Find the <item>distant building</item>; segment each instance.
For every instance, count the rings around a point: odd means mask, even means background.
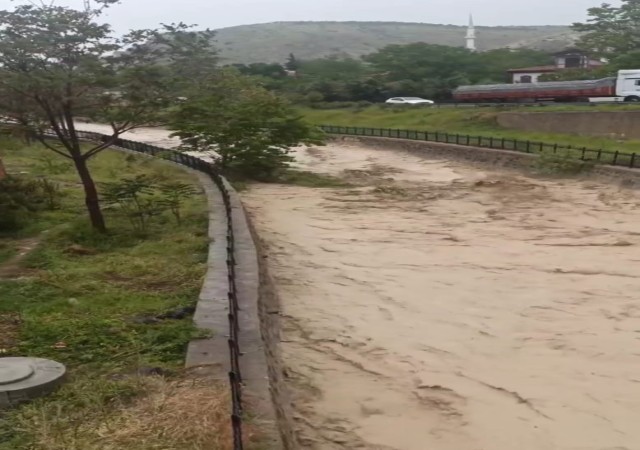
[[[603,66],[605,63],[599,60],[592,59],[585,53],[577,49],[570,49],[554,54],[554,64],[551,65],[512,69],[508,71],[511,77],[511,81],[515,84],[520,83],[535,83],[539,81],[539,77],[546,74],[553,73],[568,69],[594,69]]]
[[[467,29],[466,40],[466,48],[471,51],[475,52],[477,50],[476,43],[476,33],[472,15],[470,15],[469,20],[469,24]]]

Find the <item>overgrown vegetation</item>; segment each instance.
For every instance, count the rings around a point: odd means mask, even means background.
[[[640,67],[640,30],[637,25],[640,18],[640,0],[623,0],[619,6],[606,3],[588,10],[588,20],[583,23],[575,23],[572,29],[581,33],[578,46],[586,51],[593,57],[602,57],[607,59],[608,64],[595,69],[573,69],[544,75],[540,80],[547,81],[597,79],[615,75],[618,70],[629,69],[636,69]]]
[[[287,96],[295,102],[310,105],[326,102],[381,102],[390,97],[410,95],[442,100],[450,98],[452,89],[463,84],[507,82],[507,70],[511,68],[547,64],[551,62],[551,56],[544,52],[526,49],[511,50],[501,49],[475,53],[462,48],[418,42],[404,45],[390,45],[361,59],[341,58],[330,58],[296,61],[297,77],[287,76],[283,69],[273,64],[254,64],[247,66],[239,66],[242,73],[257,76],[266,87]]]
[[[622,0],[619,6],[605,3],[588,10],[588,20],[584,23],[574,23],[573,28],[577,31],[582,33],[579,44],[583,48],[590,51],[595,55],[610,58],[615,64],[618,58],[625,59],[627,63],[633,60],[636,64],[640,63],[640,30],[637,25],[640,17],[640,0]]]
[[[25,226],[28,221],[36,216],[39,211],[56,209],[61,199],[62,194],[58,184],[45,178],[34,179],[23,176],[8,176],[0,180],[0,234],[5,232],[16,231]]]
[[[38,146],[23,147],[5,139],[0,146],[2,157],[9,173],[23,172],[26,181],[44,177],[59,185],[62,194],[55,209],[42,208],[36,211],[20,234],[5,234],[0,239],[0,266],[10,264],[16,243],[25,236],[40,239],[40,244],[15,268],[11,277],[0,280],[0,352],[1,356],[26,355],[55,359],[67,365],[70,374],[63,387],[51,396],[25,405],[0,416],[0,449],[94,450],[103,449],[199,449],[204,438],[208,440],[206,448],[223,449],[229,446],[228,405],[226,389],[207,383],[207,388],[182,379],[181,371],[187,342],[201,333],[193,327],[189,312],[197,299],[205,269],[208,243],[205,200],[191,175],[162,162],[116,152],[103,152],[89,162],[98,184],[128,177],[154,179],[162,186],[177,185],[190,190],[188,197],[179,197],[179,203],[180,225],[169,208],[146,223],[146,229],[132,231],[127,218],[108,208],[104,212],[112,225],[106,235],[95,232],[82,218],[82,193],[73,166],[51,168],[41,161],[48,151]],[[166,381],[147,377],[155,374],[166,375]],[[180,423],[180,429],[170,426],[170,422]]]
[[[134,231],[143,232],[147,231],[151,221],[154,217],[159,216],[168,211],[173,215],[178,226],[182,224],[182,212],[185,204],[196,192],[192,185],[180,182],[161,182],[156,178],[144,174],[133,177],[127,177],[115,182],[105,183],[103,198],[106,205],[112,208],[115,213],[127,219],[131,225]]]
[[[534,161],[532,167],[534,170],[544,175],[575,175],[593,170],[594,163],[590,161],[582,161],[570,152],[561,154],[556,154],[549,152],[542,152]]]

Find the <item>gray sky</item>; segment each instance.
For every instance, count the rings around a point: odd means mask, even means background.
[[[121,5],[112,7],[107,19],[120,32],[133,28],[153,28],[160,22],[168,23],[181,21],[192,24],[197,24],[202,28],[219,28],[237,25],[281,21],[315,20],[336,21],[350,20],[359,21],[400,21],[466,25],[468,13],[473,13],[477,25],[562,25],[585,19],[587,8],[601,4],[605,0],[539,0],[529,1],[507,0],[123,0]],[[57,0],[58,4],[81,5],[83,0]],[[0,0],[0,7],[10,7],[10,0]],[[621,0],[607,0],[617,6]]]

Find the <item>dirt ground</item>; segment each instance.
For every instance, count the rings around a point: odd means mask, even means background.
[[[356,184],[355,188],[319,189],[274,185],[254,185],[242,197],[267,250],[267,260],[282,301],[283,324],[282,351],[293,395],[297,434],[304,449],[492,450],[631,450],[640,449],[640,300],[640,208],[640,194],[603,184],[572,180],[540,180],[512,172],[482,171],[459,162],[421,159],[409,154],[363,148],[348,144],[332,144],[326,148],[297,150],[298,165],[303,169],[340,176]]]

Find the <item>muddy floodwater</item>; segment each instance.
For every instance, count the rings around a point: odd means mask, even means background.
[[[640,194],[596,182],[572,180],[543,180],[512,172],[479,169],[460,162],[424,159],[412,155],[343,143],[295,152],[299,168],[338,176],[352,183],[352,187],[322,188],[256,184],[242,195],[249,214],[266,247],[267,260],[282,302],[283,329],[281,346],[295,411],[295,428],[302,449],[497,450],[640,450]]]
[[[268,264],[282,302],[282,352],[294,410],[296,433],[302,449],[493,450],[640,450],[640,193],[593,181],[543,180],[508,171],[479,169],[460,162],[426,159],[396,151],[387,151],[344,143],[296,151],[297,166],[305,170],[335,175],[353,186],[325,189],[275,185],[254,185],[241,196],[266,249]],[[139,129],[123,137],[168,147],[178,145],[163,129]],[[82,123],[81,129],[109,133],[108,127]]]

